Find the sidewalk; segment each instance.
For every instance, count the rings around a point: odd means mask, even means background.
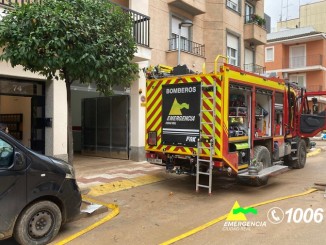
[[[81,191],[94,186],[106,185],[105,184],[124,180],[128,180],[137,178],[148,175],[152,175],[156,173],[163,172],[165,168],[161,166],[154,165],[147,162],[136,162],[129,160],[114,159],[108,158],[96,157],[80,155],[74,155],[74,166],[76,173],[77,181]]]

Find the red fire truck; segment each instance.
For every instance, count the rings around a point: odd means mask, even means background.
[[[218,56],[215,61],[214,72],[210,73],[177,75],[166,73],[153,79],[152,75],[147,79],[146,132],[146,157],[149,163],[166,165],[166,171],[181,174],[196,175],[196,191],[201,187],[206,188],[211,193],[213,173],[225,174],[254,185],[261,185],[266,184],[269,176],[279,173],[289,168],[301,168],[305,167],[307,151],[310,147],[310,138],[326,128],[325,112],[326,92],[308,92],[303,88],[275,77],[262,76],[247,72],[226,63],[219,65],[219,58],[223,56]]]

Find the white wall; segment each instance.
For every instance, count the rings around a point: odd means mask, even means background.
[[[46,79],[42,76],[38,75],[38,74],[27,71],[24,71],[22,66],[20,66],[20,65],[13,68],[9,63],[3,62],[0,61],[0,75],[19,78],[28,78],[42,80]]]
[[[46,128],[46,139],[45,152],[47,155],[51,155],[63,158],[67,157],[67,99],[65,83],[64,81],[58,81],[57,80],[50,82],[46,82],[46,117],[52,118],[52,128]]]
[[[141,98],[142,96],[146,96],[146,81],[144,73],[140,72],[138,81],[134,81],[131,86],[130,98],[131,102],[130,103],[130,112],[131,116],[130,121],[130,145],[131,151],[130,156],[131,160],[141,161],[141,160],[145,159],[145,154],[144,150],[145,142],[145,119],[146,109],[144,105],[142,105]],[[138,63],[140,69],[144,68],[149,66],[149,62],[145,61]],[[139,93],[140,89],[142,92],[141,94]]]
[[[140,13],[145,14],[143,15],[148,15],[149,11],[149,0],[129,0],[129,8]]]

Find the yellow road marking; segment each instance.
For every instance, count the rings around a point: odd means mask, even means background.
[[[90,191],[86,194],[95,197],[119,191],[136,187],[164,180],[165,178],[160,176],[154,175],[145,175],[143,176],[137,177],[135,178],[117,181],[112,182],[103,184],[92,187],[90,187]]]
[[[168,245],[176,242],[190,236],[211,226],[225,219],[229,215],[227,214],[224,215],[219,217],[207,223],[193,229],[189,231],[171,239],[167,241],[160,244],[161,245]],[[255,204],[248,206],[245,208],[251,207],[255,207],[260,206],[287,199],[301,196],[309,194],[318,190],[312,188],[305,192],[287,196],[282,197]]]
[[[83,200],[87,200],[86,201],[98,204],[105,206],[112,210],[109,214],[97,222],[78,232],[66,238],[55,244],[56,245],[63,245],[84,234],[90,231],[104,223],[110,220],[119,214],[119,209],[118,205],[114,204],[107,204],[90,198],[85,196],[83,196]]]

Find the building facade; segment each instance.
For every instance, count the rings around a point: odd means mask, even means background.
[[[326,59],[325,55],[326,51],[326,35],[323,33],[315,31],[315,29],[311,27],[307,27],[303,28],[298,28],[267,34],[267,44],[265,48],[265,60],[266,72],[274,74],[307,89],[307,91],[322,91],[326,90]]]
[[[280,31],[286,29],[304,27],[312,27],[316,30],[322,32],[326,32],[326,28],[325,24],[326,20],[326,1],[318,1],[320,2],[315,2],[307,4],[301,5],[299,8],[299,16],[300,17],[277,22],[277,31]]]
[[[264,45],[266,41],[266,32],[264,14],[264,0],[214,0],[210,1],[200,0],[114,0],[113,2],[121,6],[131,13],[134,19],[134,33],[137,43],[138,51],[135,55],[134,62],[138,63],[141,69],[153,65],[163,64],[168,66],[185,65],[195,72],[201,72],[204,64],[208,72],[213,71],[215,58],[220,54],[227,56],[229,63],[251,72],[264,73]],[[96,114],[91,114],[94,110],[88,108],[95,104],[100,114],[101,109],[107,105],[112,107],[112,101],[105,102],[91,85],[72,84],[72,106],[74,138],[74,150],[89,154],[120,158],[120,153],[125,151],[123,158],[139,161],[145,160],[144,148],[145,142],[145,96],[146,86],[144,73],[140,71],[138,80],[132,83],[131,88],[116,88],[116,94],[127,97],[125,110],[127,125],[122,129],[116,128],[112,122],[114,114],[109,117],[106,122],[109,126],[100,126],[98,121],[102,119]],[[13,104],[15,99],[30,98],[29,112],[24,113],[23,123],[26,128],[22,134],[27,146],[32,146],[28,143],[32,137],[43,138],[44,153],[63,158],[67,155],[67,127],[66,104],[64,98],[66,98],[65,85],[63,81],[48,81],[37,75],[23,71],[22,67],[11,68],[9,64],[2,62],[0,66],[0,83],[5,85],[8,79],[17,83],[25,81],[30,81],[41,86],[41,99],[33,99],[34,94],[23,95],[19,94],[5,93],[1,85],[0,98],[0,114],[14,113],[14,111],[5,111],[5,107],[8,103]],[[37,121],[38,116],[46,121],[42,129],[34,132],[30,122]],[[5,0],[0,0],[0,8],[7,8],[9,1]],[[110,133],[125,130],[123,134],[113,137]],[[103,149],[107,149],[111,153],[102,155]],[[95,116],[98,120],[86,120]],[[6,97],[7,101],[2,103],[2,97]],[[117,138],[126,138],[121,143]],[[113,113],[109,110],[103,110],[108,113]],[[111,137],[111,142],[105,139]],[[105,147],[98,146],[105,143]],[[39,137],[36,132],[41,132]],[[35,115],[34,111],[40,114]]]

